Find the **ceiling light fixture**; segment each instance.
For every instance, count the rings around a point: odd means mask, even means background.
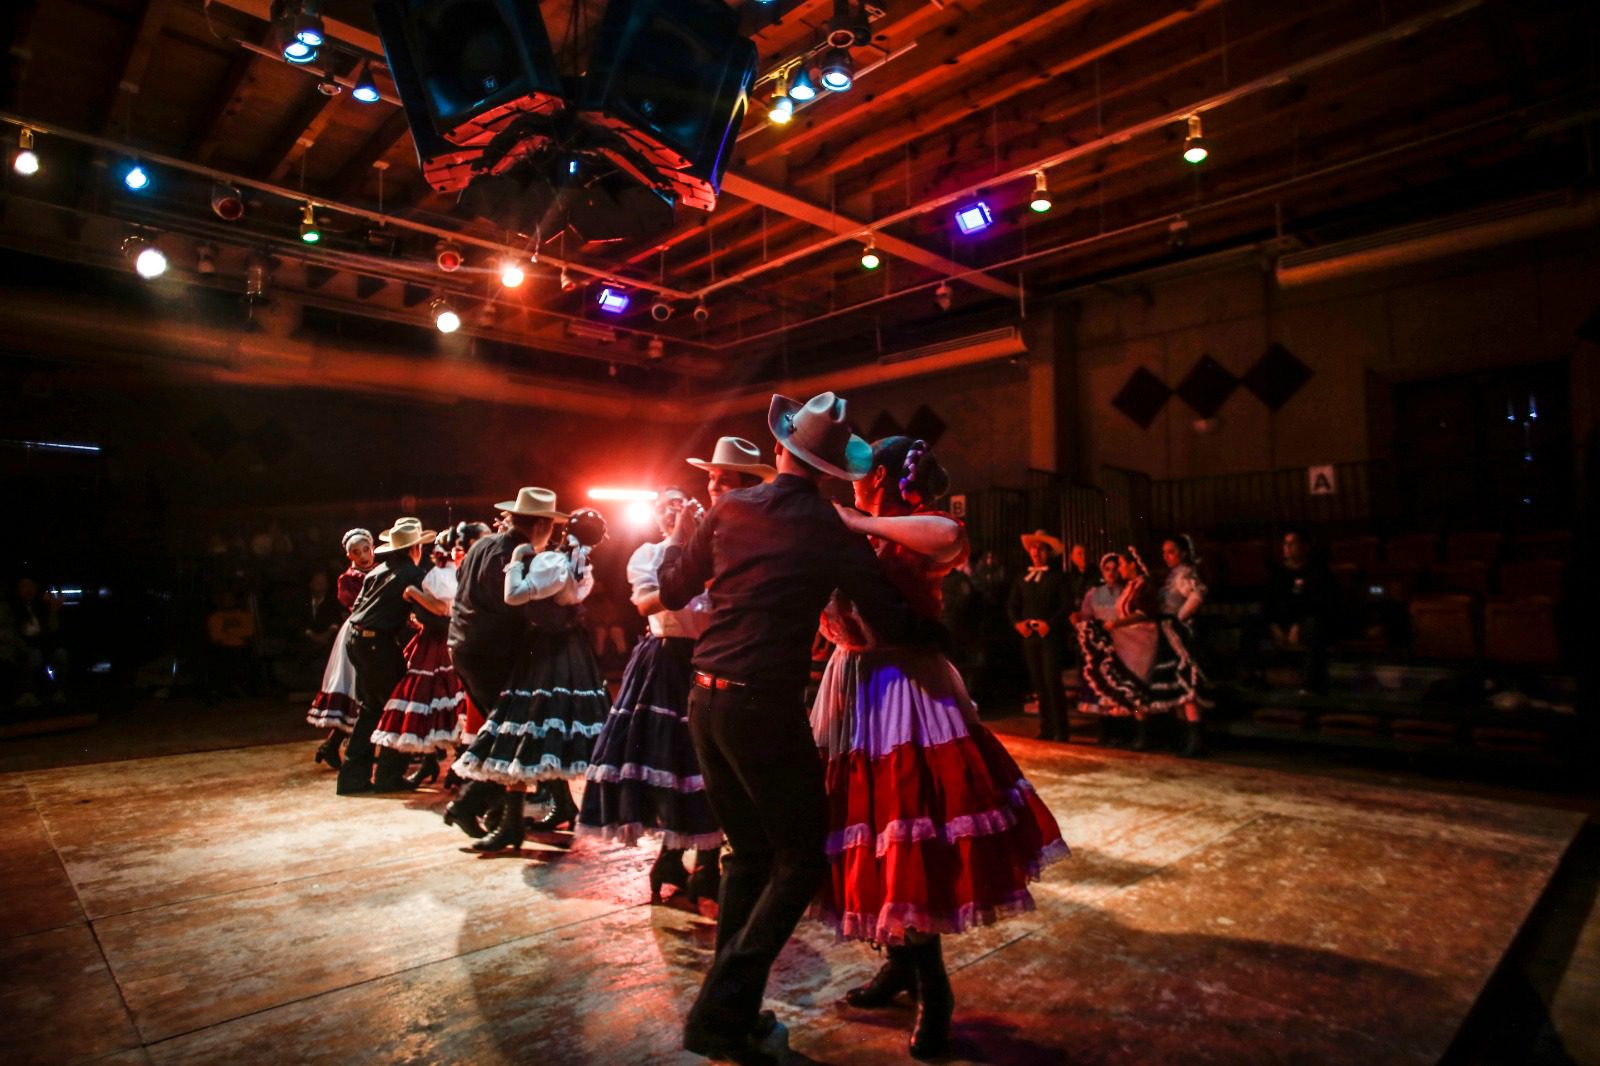
[[[1183,159],[1191,165],[1198,165],[1206,160],[1210,154],[1203,135],[1201,119],[1200,115],[1194,114],[1187,117],[1187,134],[1184,144]]]
[[[365,104],[377,103],[381,97],[372,75],[370,61],[364,61],[358,69],[354,80],[355,84],[352,93],[353,98]]]
[[[989,227],[994,220],[986,202],[979,201],[960,208],[956,213],[956,221],[961,232],[967,236],[981,231]]]
[[[789,86],[788,95],[794,100],[800,102],[806,102],[814,99],[817,95],[816,83],[803,60],[796,68]]]
[[[430,304],[430,311],[435,325],[439,332],[446,334],[454,333],[460,328],[461,322],[459,315],[448,300],[442,296],[434,299]]]
[[[600,310],[610,314],[619,315],[625,312],[629,306],[630,298],[628,293],[619,287],[611,285],[607,285],[602,287],[596,299],[596,303]]]
[[[869,234],[861,254],[860,261],[863,268],[870,271],[878,268],[881,263],[881,258],[876,249],[874,234]]]
[[[1047,213],[1052,209],[1053,203],[1048,190],[1045,174],[1042,170],[1035,172],[1035,185],[1029,206],[1032,211],[1039,214]]]
[[[151,182],[150,176],[138,161],[133,161],[124,174],[123,178],[125,186],[131,191],[142,191],[148,188]]]
[[[136,235],[125,239],[122,245],[122,252],[132,263],[135,270],[143,279],[153,279],[165,273],[168,265],[166,256],[155,244],[143,237]]]
[[[211,208],[218,217],[226,221],[236,221],[243,217],[245,210],[245,203],[239,190],[232,185],[222,182],[218,182],[213,185],[210,201]]]
[[[526,279],[526,273],[520,262],[514,259],[507,259],[502,263],[499,276],[503,288],[514,289],[520,287]]]
[[[26,127],[22,127],[19,132],[18,151],[13,162],[13,168],[16,173],[22,176],[32,176],[40,170],[40,161],[34,149],[33,131]]]
[[[780,76],[775,90],[769,104],[769,121],[778,125],[786,125],[792,120],[795,103],[788,90],[787,78]]]
[[[831,47],[823,54],[820,65],[821,79],[823,86],[833,92],[846,92],[852,87],[854,69],[852,56],[847,49],[840,47]]]
[[[319,242],[321,238],[321,232],[315,216],[314,206],[312,202],[308,201],[303,206],[300,228],[300,237],[303,242],[309,244],[314,244]]]

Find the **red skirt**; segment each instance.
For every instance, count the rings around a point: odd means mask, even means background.
[[[841,648],[830,659],[812,715],[813,731],[827,765],[830,877],[812,911],[844,937],[898,945],[907,932],[957,933],[1035,909],[1029,886],[1047,865],[1070,854],[1054,818],[999,741],[981,724],[956,670],[936,651],[886,649],[851,652]]]
[[[405,650],[407,670],[388,700],[372,736],[373,744],[411,753],[448,752],[460,734],[460,719],[468,702],[464,688],[452,666],[445,634],[432,635],[422,630],[412,638]]]

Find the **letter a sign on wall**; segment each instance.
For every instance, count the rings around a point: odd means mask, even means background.
[[[1309,467],[1309,491],[1311,495],[1317,496],[1336,495],[1337,487],[1336,471],[1334,465],[1321,465]]]

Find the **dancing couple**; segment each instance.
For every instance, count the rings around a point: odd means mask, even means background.
[[[954,1003],[938,937],[1032,908],[1027,886],[1045,864],[1067,853],[1055,822],[999,743],[980,725],[958,674],[937,650],[940,580],[968,551],[960,522],[931,508],[947,482],[926,444],[896,437],[871,446],[849,430],[844,400],[826,392],[803,404],[775,395],[767,419],[777,444],[777,476],[766,484],[727,493],[702,520],[680,515],[661,555],[657,576],[662,604],[679,611],[704,590],[710,594],[711,616],[694,650],[688,723],[709,800],[730,846],[721,888],[715,958],[685,1025],[684,1048],[709,1057],[764,1062],[776,1019],[760,1008],[770,968],[800,919],[812,905],[843,936],[882,944],[890,957],[874,979],[846,997],[856,1007],[880,1007],[907,991],[919,1002],[909,1051],[921,1058],[946,1049]],[[804,697],[813,632],[824,609],[836,649],[809,715]],[[855,482],[859,513],[837,510],[818,490],[827,476]]]

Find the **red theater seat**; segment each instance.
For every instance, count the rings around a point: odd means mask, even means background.
[[[1512,558],[1520,560],[1542,559],[1565,560],[1570,557],[1571,545],[1571,533],[1567,531],[1552,531],[1543,533],[1519,535],[1512,543],[1510,553]]]
[[[1486,657],[1492,662],[1554,665],[1560,658],[1559,643],[1552,600],[1544,597],[1506,597],[1488,601],[1484,611],[1484,641]]]
[[[1446,559],[1453,563],[1477,562],[1492,563],[1497,557],[1504,543],[1505,536],[1498,532],[1464,532],[1449,535],[1446,546]]]
[[[1343,566],[1353,567],[1362,572],[1369,572],[1380,560],[1380,541],[1377,536],[1368,535],[1339,538],[1331,542],[1330,549],[1331,562],[1337,568]]]
[[[1268,578],[1268,571],[1265,542],[1261,540],[1248,540],[1223,545],[1221,555],[1229,586],[1243,588],[1256,588],[1266,585]]]
[[[1439,538],[1434,534],[1410,534],[1390,538],[1387,543],[1385,557],[1388,563],[1396,565],[1429,568],[1437,562]]]
[[[1499,571],[1499,591],[1505,595],[1514,597],[1539,596],[1558,601],[1563,597],[1565,563],[1557,559],[1528,559],[1509,562],[1502,565]]]
[[[1419,657],[1443,659],[1475,659],[1478,653],[1473,617],[1472,597],[1460,594],[1420,596],[1410,604],[1413,652]]]
[[[1465,561],[1451,561],[1435,565],[1432,571],[1434,590],[1443,593],[1464,593],[1481,597],[1490,594],[1490,564],[1484,561],[1469,560]]]

